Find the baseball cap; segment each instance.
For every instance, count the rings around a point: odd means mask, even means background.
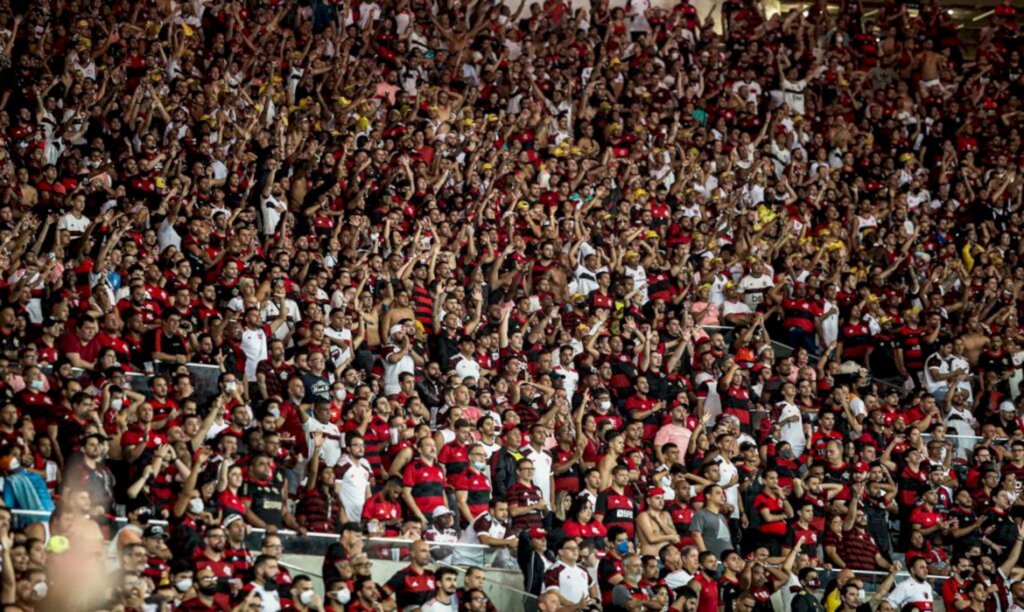
[[[452,511],[444,506],[439,506],[433,510],[432,514],[432,518],[436,519],[442,516],[448,515],[452,515],[453,513]]]
[[[529,537],[536,539],[546,539],[548,533],[545,529],[541,528],[534,528],[529,530]]]
[[[233,513],[225,517],[222,524],[222,528],[226,528],[233,523],[237,521],[242,520],[243,517],[239,514]]]
[[[1014,413],[1017,411],[1012,402],[1008,401],[1002,401],[999,406],[999,410],[1003,412]]]
[[[646,495],[648,498],[658,496],[663,496],[666,492],[660,487],[655,487],[649,490],[648,490]]]
[[[151,524],[146,527],[143,533],[143,538],[155,537],[164,538],[169,537],[165,529],[162,525]]]

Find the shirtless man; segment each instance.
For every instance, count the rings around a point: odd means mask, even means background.
[[[657,555],[664,546],[671,544],[676,544],[680,541],[680,537],[675,528],[670,513],[665,510],[664,491],[656,486],[647,492],[648,508],[637,517],[637,524],[641,551],[642,555]]]
[[[989,338],[978,316],[973,314],[968,318],[967,327],[967,332],[962,336],[963,350],[961,354],[972,366],[976,366],[979,358],[982,352],[989,342]]]
[[[940,75],[940,70],[947,60],[944,56],[932,50],[933,44],[931,40],[926,40],[923,45],[924,50],[916,57],[915,64],[919,66],[920,74],[920,80],[919,84],[924,95],[932,93],[932,89],[937,87],[941,90],[942,86]]]

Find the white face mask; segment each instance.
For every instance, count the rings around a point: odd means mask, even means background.
[[[227,393],[232,393],[235,391],[237,384],[235,381],[230,381],[226,383],[225,384],[225,389]]]
[[[45,582],[40,582],[33,585],[33,589],[37,597],[41,599],[45,598],[48,592],[48,584]]]
[[[120,411],[123,405],[123,399],[118,398],[110,400],[110,405],[112,409],[116,411]]]
[[[606,400],[599,402],[599,406],[601,410],[605,411],[609,410],[611,406],[611,402],[607,400]]]
[[[308,606],[312,603],[316,593],[312,590],[307,590],[300,594],[300,601],[304,606]]]
[[[346,395],[346,390],[343,388],[336,390],[334,394],[336,399],[339,401],[343,401],[345,399]]]
[[[189,510],[194,514],[198,514],[202,513],[205,507],[204,503],[202,499],[197,497],[198,498],[192,498],[189,502]]]
[[[193,580],[190,578],[185,578],[180,580],[175,583],[175,588],[179,593],[183,593],[189,590],[193,584]]]
[[[336,593],[335,598],[337,602],[343,605],[348,604],[351,599],[351,593],[348,587],[346,585]]]

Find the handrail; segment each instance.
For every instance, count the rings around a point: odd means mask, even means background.
[[[487,545],[456,542],[452,543],[434,542],[425,540],[430,548],[458,548],[469,550],[493,551],[497,549]],[[277,529],[275,534],[281,536],[287,536],[316,538],[337,539],[339,534],[327,532],[308,532],[303,536],[294,530],[284,529]],[[408,546],[413,540],[390,537],[369,537],[363,536],[364,544],[377,544],[392,545],[396,544]],[[51,511],[18,509],[10,509],[14,516],[24,516],[36,518],[48,518],[52,513]],[[169,526],[169,522],[161,519],[151,519],[146,524]],[[266,528],[250,527],[250,534],[262,534],[267,532]],[[115,517],[114,523],[126,523],[127,519],[123,517]]]

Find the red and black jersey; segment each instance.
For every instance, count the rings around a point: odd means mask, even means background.
[[[614,526],[621,526],[632,539],[635,534],[635,523],[637,511],[637,504],[633,497],[629,495],[627,491],[620,493],[613,488],[609,488],[599,494],[594,514],[602,516],[602,521],[608,529]]]
[[[414,285],[411,298],[414,315],[415,320],[423,326],[425,333],[430,334],[433,332],[434,299],[428,289],[418,285]]]
[[[720,395],[723,413],[734,416],[739,419],[741,427],[749,429],[751,422],[751,397],[749,388],[745,385],[737,385],[733,384],[726,389]]]
[[[507,491],[508,502],[510,507],[523,507],[538,503],[543,500],[542,491],[534,484],[525,485],[517,480]],[[519,531],[542,527],[543,517],[539,511],[531,511],[512,518],[512,526],[515,531]]]
[[[374,479],[379,482],[383,482],[384,470],[381,458],[384,449],[390,441],[390,427],[385,419],[374,413],[363,437],[365,446],[365,457],[371,466]]]
[[[756,496],[754,503],[754,508],[758,513],[759,517],[762,510],[767,510],[772,514],[782,514],[784,510],[784,506],[783,499],[770,495],[764,490]],[[761,534],[773,536],[785,536],[787,529],[786,524],[784,520],[767,521],[762,518],[759,528]]]
[[[361,519],[365,522],[372,520],[376,520],[383,524],[389,521],[394,521],[402,516],[402,509],[399,503],[395,502],[390,502],[384,499],[381,493],[377,493],[367,500],[363,507]],[[393,529],[384,528],[388,536],[398,534],[397,529]]]
[[[169,577],[170,571],[170,566],[162,559],[151,555],[147,560],[145,568],[143,570],[143,575],[152,580],[154,584],[160,584],[161,578]]]
[[[788,524],[785,541],[785,546],[789,548],[794,548],[801,537],[804,539],[804,543],[801,547],[801,551],[809,556],[812,560],[816,558],[818,545],[821,541],[821,530],[816,528],[813,521],[806,527],[802,525],[799,521],[794,521]]]
[[[578,462],[572,465],[569,469],[562,473],[554,476],[554,485],[556,491],[566,491],[573,495],[579,492],[581,488],[581,473]],[[560,446],[556,446],[552,450],[555,465],[567,463],[575,455],[575,449],[566,450]]]
[[[223,554],[224,559],[232,565],[235,576],[245,576],[252,569],[255,558],[251,552],[247,549],[243,542],[242,546],[235,548],[229,545],[226,546]]]
[[[633,395],[626,399],[624,407],[627,413],[633,421],[641,421],[643,424],[643,439],[648,442],[653,441],[654,437],[661,426],[661,418],[658,412],[652,412],[643,419],[638,419],[636,413],[649,411],[653,411],[658,405],[659,401],[649,397],[641,397],[638,395]]]
[[[403,471],[403,486],[412,488],[412,496],[420,512],[425,516],[429,517],[435,508],[445,505],[445,494],[444,489],[446,481],[445,469],[437,464],[428,464],[419,458],[415,458]]]
[[[604,607],[611,606],[613,586],[610,581],[616,576],[621,576],[623,571],[622,564],[622,559],[609,554],[602,558],[599,563],[597,573],[597,580],[602,596],[602,603]]]
[[[465,491],[467,495],[466,503],[470,511],[471,516],[475,518],[488,510],[492,491],[491,483],[485,474],[471,468],[465,471],[454,480],[457,491]]]
[[[388,582],[383,585],[386,592],[395,594],[398,609],[404,609],[411,607],[421,607],[435,595],[435,578],[433,572],[425,569],[422,574],[417,572],[410,565],[396,572]]]
[[[438,455],[438,460],[444,467],[449,483],[454,485],[457,481],[457,477],[467,470],[469,463],[467,446],[461,443],[456,439],[454,439],[442,447]]]
[[[783,326],[788,329],[796,328],[800,329],[806,333],[811,334],[815,333],[815,318],[821,315],[822,311],[820,305],[813,301],[808,299],[802,299],[784,298],[781,305],[784,312]]]
[[[197,573],[206,568],[210,568],[217,578],[226,580],[235,577],[233,564],[227,558],[222,556],[220,560],[214,560],[208,557],[204,549],[198,549],[193,559],[194,571]]]
[[[907,509],[915,507],[920,495],[924,493],[929,487],[927,470],[923,469],[923,465],[919,466],[919,470],[915,471],[909,465],[905,465],[897,479],[899,486],[899,502]]]
[[[178,402],[169,396],[165,400],[161,401],[154,397],[148,400],[153,409],[153,421],[161,421],[167,418],[172,411],[179,408]]]
[[[923,328],[912,328],[908,326],[904,326],[897,331],[897,345],[903,352],[903,357],[904,367],[909,371],[916,372],[923,370],[925,357],[922,344],[925,331]]]
[[[690,527],[695,511],[689,504],[683,504],[676,500],[666,503],[666,508],[669,512],[676,530],[682,537],[680,545],[685,546],[693,543]]]
[[[859,359],[863,359],[872,345],[872,337],[868,326],[861,323],[856,323],[842,327],[840,332],[840,336],[842,343],[842,356],[844,360]]]

